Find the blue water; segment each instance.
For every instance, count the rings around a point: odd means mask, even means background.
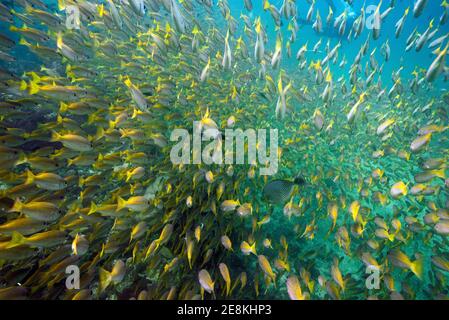
[[[382,23],[381,36],[376,41],[370,40],[370,47],[368,54],[377,46],[375,57],[381,66],[384,60],[380,48],[385,41],[389,40],[391,51],[390,61],[384,65],[382,79],[382,83],[388,86],[392,85],[391,73],[398,70],[401,66],[405,69],[400,73],[404,80],[412,77],[411,73],[415,70],[428,68],[436,56],[427,49],[428,44],[418,53],[413,47],[409,52],[405,52],[407,38],[416,27],[419,33],[424,32],[434,18],[434,27],[439,29],[434,39],[449,33],[449,22],[442,26],[439,25],[439,19],[443,12],[443,8],[440,1],[434,0],[429,1],[422,15],[417,18],[413,18],[413,0],[397,0],[394,9]],[[329,10],[328,1],[322,0],[317,0],[311,24],[301,25],[297,37],[296,42],[291,45],[292,53],[292,59],[283,59],[283,67],[293,71],[296,65],[294,57],[299,48],[308,42],[308,49],[312,50],[313,46],[321,39],[322,43],[320,48],[323,52],[327,42],[329,39],[331,49],[341,40],[342,46],[340,50],[340,57],[345,56],[348,62],[343,70],[337,67],[332,68],[332,72],[336,75],[335,79],[348,73],[350,65],[370,33],[365,27],[360,37],[356,39],[347,40],[348,33],[352,25],[348,22],[345,36],[341,38],[335,30],[331,32],[331,37],[318,34],[312,28],[312,24],[315,20],[317,9],[325,26]],[[253,1],[253,11],[248,15],[253,18],[260,16],[268,34],[269,42],[266,49],[274,49],[276,38],[275,25],[269,11],[263,11],[263,1]],[[403,30],[399,38],[395,39],[395,24],[402,16],[408,6],[410,9]],[[242,1],[229,1],[230,7],[234,17],[239,17],[241,13],[248,14]],[[358,17],[364,3],[366,7],[371,5],[378,6],[379,1],[373,0],[355,0],[352,7]],[[305,20],[310,6],[306,0],[297,0],[297,6],[300,19]],[[285,44],[291,34],[287,29],[288,21],[284,20],[284,25],[281,30]],[[308,59],[316,60],[324,58],[325,54],[311,52],[306,55]],[[380,12],[384,12],[389,7],[390,1],[383,1]],[[282,1],[271,1],[279,9],[282,5]],[[437,84],[442,88],[447,88],[441,80]],[[339,13],[334,12],[334,19]]]

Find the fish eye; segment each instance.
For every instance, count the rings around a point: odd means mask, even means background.
[[[73,96],[76,97],[78,95],[75,93],[73,93]]]

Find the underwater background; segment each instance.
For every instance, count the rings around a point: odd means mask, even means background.
[[[449,154],[449,70],[446,64],[449,35],[449,5],[444,1],[329,1],[152,0],[94,1],[2,0],[0,26],[1,115],[0,138],[0,299],[447,299],[449,294],[449,181],[446,173]],[[185,129],[192,135],[197,120],[200,131],[232,129],[278,129],[278,170],[273,176],[259,175],[264,163],[226,164],[173,164],[170,151],[177,143],[171,136],[174,129]],[[69,5],[80,9],[79,29],[67,27]],[[378,37],[362,20],[382,15]],[[217,149],[222,141],[214,136]],[[326,22],[332,5],[334,14]],[[397,36],[400,21],[404,25]]]

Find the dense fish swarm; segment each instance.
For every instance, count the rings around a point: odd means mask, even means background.
[[[341,299],[425,299],[448,298],[449,264],[449,180],[445,177],[448,158],[449,96],[440,89],[449,74],[446,64],[448,36],[437,32],[447,21],[449,7],[445,1],[430,24],[410,33],[403,25],[426,11],[427,0],[417,0],[395,24],[396,41],[407,42],[407,50],[433,50],[432,64],[425,70],[417,68],[410,79],[402,77],[400,65],[392,74],[392,85],[380,82],[383,65],[390,63],[390,41],[379,42],[383,22],[395,9],[395,1],[377,6],[373,17],[379,28],[365,29],[365,11],[349,23],[347,14],[320,16],[314,1],[284,0],[281,7],[262,0],[257,1],[270,16],[270,31],[260,17],[254,17],[253,0],[244,0],[245,11],[238,17],[232,14],[227,0],[149,0],[65,1],[17,0],[0,4],[1,31],[0,36],[0,108],[1,112],[0,161],[0,299],[208,299],[212,298]],[[279,129],[279,171],[271,177],[258,174],[263,163],[174,165],[170,159],[171,133],[176,127],[191,130],[195,120],[201,129]],[[300,24],[309,22],[317,34],[331,28],[341,36],[339,43],[317,42],[312,50],[298,35]],[[341,53],[348,41],[358,38],[365,39],[354,61],[347,61]],[[298,53],[290,52],[293,42],[302,42]],[[79,289],[72,277],[79,268]],[[346,70],[336,78],[336,70]],[[379,283],[372,277],[378,271]]]

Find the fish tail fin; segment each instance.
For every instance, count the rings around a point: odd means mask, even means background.
[[[263,10],[265,11],[271,8],[269,7],[271,6],[268,0],[264,0],[263,5]]]
[[[188,259],[188,261],[190,270],[192,270],[192,264],[191,257],[189,254]]]
[[[78,255],[78,253],[77,246],[75,244],[78,240],[79,239],[79,235],[77,233],[73,241],[72,247],[73,253],[74,255]]]
[[[41,81],[41,77],[34,72],[31,72],[30,74],[32,78],[33,82],[38,83],[42,82]]]
[[[23,80],[21,80],[19,88],[20,91],[25,91],[27,88],[28,87],[25,81]]]
[[[66,69],[66,71],[67,77],[72,78],[72,83],[74,79],[75,77],[76,79],[76,76],[74,72],[73,73],[72,68],[69,64]]]
[[[18,246],[23,244],[26,243],[26,238],[21,234],[13,230],[11,239],[7,246],[10,248]]]
[[[75,159],[68,159],[67,162],[67,167],[68,167],[72,166],[75,161]]]
[[[128,76],[124,81],[125,84],[129,89],[132,85],[131,81]]]
[[[20,152],[19,157],[19,158],[15,163],[15,165],[18,165],[23,164],[28,162],[28,160],[26,154],[22,152]]]
[[[17,198],[14,203],[12,207],[11,208],[10,210],[9,208],[9,212],[21,212],[23,205],[23,203],[19,200],[21,199]]]
[[[29,82],[29,94],[31,95],[35,94],[39,92],[39,87],[37,83],[37,82],[34,81],[34,78],[33,80]]]
[[[390,242],[393,242],[395,238],[395,234],[388,234],[388,238]]]
[[[65,9],[66,7],[66,5],[65,0],[59,0],[57,1],[58,3],[58,7],[59,11],[61,11]]]
[[[78,182],[79,187],[82,187],[84,185],[85,181],[86,180],[82,177],[79,177],[79,184]]]
[[[255,242],[250,246],[250,250],[253,254],[257,256],[256,246],[256,242]]]
[[[61,101],[60,106],[59,112],[62,113],[67,112],[68,108],[68,104],[65,103]]]
[[[58,32],[57,37],[57,48],[60,49],[62,48],[63,44],[62,33],[60,32]]]
[[[56,142],[60,140],[61,135],[55,131],[52,131],[52,133],[50,141],[52,142]]]
[[[62,116],[58,113],[57,118],[57,124],[62,124],[63,120]]]
[[[19,44],[22,45],[26,46],[30,46],[30,43],[26,41],[26,39],[22,37],[21,37],[19,41]]]
[[[155,241],[155,247],[153,252],[156,252],[158,249],[160,245],[160,241],[161,240],[157,239],[153,241]]]
[[[102,268],[100,268],[99,271],[99,276],[100,292],[104,291],[110,284],[112,279],[111,273],[106,270]]]
[[[412,263],[410,268],[413,273],[420,279],[422,279],[423,269],[423,257],[421,257]]]
[[[442,51],[441,46],[437,48],[433,51],[432,50],[432,54],[437,55],[435,56],[439,56],[443,50]]]
[[[99,15],[99,17],[103,17],[104,13],[104,4],[100,4],[102,5],[97,6],[97,10]]]
[[[99,254],[99,257],[102,258],[105,252],[105,245],[103,242],[101,250]]]
[[[133,119],[135,119],[137,117],[138,113],[138,109],[136,108],[133,109],[133,113],[131,117]]]
[[[34,182],[35,176],[30,170],[27,170],[26,173],[27,173],[27,177],[25,183],[26,184],[30,184]]]
[[[100,126],[97,130],[97,131],[94,137],[94,141],[96,141],[100,139],[104,136],[105,132],[104,133],[104,128]]]
[[[117,206],[116,211],[119,211],[126,207],[127,204],[126,200],[125,200],[119,196],[117,198]]]
[[[437,170],[433,173],[438,177],[444,179],[446,178],[445,170],[444,168],[442,169]]]
[[[96,212],[98,210],[98,206],[92,201],[90,207],[90,208],[88,212],[88,216],[89,215]]]
[[[90,113],[88,116],[87,123],[90,124],[94,123],[96,120],[96,114],[94,113]]]

